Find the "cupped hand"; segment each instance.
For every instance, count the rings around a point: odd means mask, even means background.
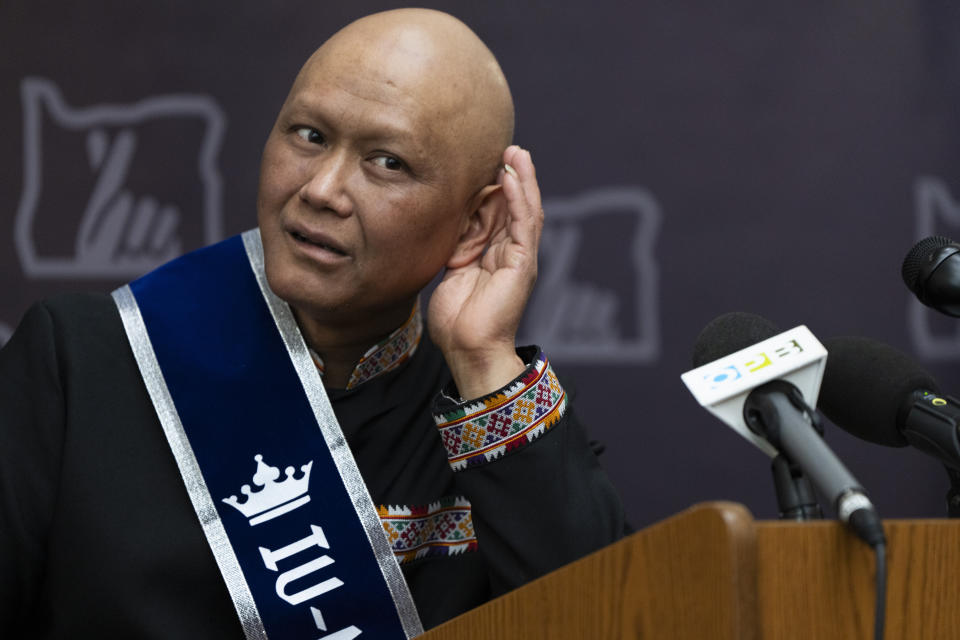
[[[534,166],[529,152],[517,146],[510,146],[503,153],[504,166],[497,179],[502,188],[490,195],[496,215],[486,250],[468,264],[448,269],[432,296],[428,308],[428,323],[432,339],[442,350],[462,397],[467,399],[476,398],[499,389],[521,373],[526,367],[515,352],[516,333],[537,276],[537,254],[544,216]]]

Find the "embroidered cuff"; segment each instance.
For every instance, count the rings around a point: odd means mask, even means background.
[[[536,346],[517,349],[522,358],[533,352],[532,362],[526,371],[505,387],[480,399],[462,403],[450,402],[450,396],[455,394],[442,394],[434,416],[452,468],[456,471],[492,460],[537,438],[554,425],[562,416],[566,407],[566,395],[544,354]]]
[[[378,514],[397,561],[402,564],[425,557],[456,555],[477,549],[477,540],[473,528],[471,503],[465,497],[447,497],[427,506],[378,506]]]

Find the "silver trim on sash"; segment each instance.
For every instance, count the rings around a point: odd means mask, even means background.
[[[112,293],[138,366],[196,513],[239,616],[247,640],[267,640],[267,634],[247,582],[228,538],[202,474],[161,371],[137,302],[129,286],[125,285]]]
[[[243,232],[242,238],[252,270],[302,384],[323,436],[371,546],[393,600],[407,639],[422,634],[423,629],[409,589],[383,529],[381,521],[331,406],[318,371],[288,304],[271,291],[266,280],[263,251],[259,228]]]

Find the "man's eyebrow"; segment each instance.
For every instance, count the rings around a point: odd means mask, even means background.
[[[379,142],[411,145],[418,150],[420,146],[419,141],[421,136],[409,122],[402,118],[398,123],[397,118],[387,116],[371,121],[370,117],[364,119],[363,128],[359,131],[349,131],[351,137],[366,143],[375,143]],[[345,133],[343,125],[338,122],[337,114],[331,114],[319,104],[308,99],[296,98],[290,104],[284,119],[290,121],[306,120],[301,124],[309,125],[313,120],[329,133]]]

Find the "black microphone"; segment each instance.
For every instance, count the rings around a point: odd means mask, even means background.
[[[814,428],[815,414],[806,404],[800,391],[791,383],[779,378],[750,390],[744,402],[742,414],[748,428],[783,453],[809,476],[817,490],[832,503],[840,520],[846,523],[865,541],[872,546],[886,543],[879,517],[860,484],[843,465]],[[740,312],[721,316],[707,325],[698,337],[694,352],[694,364],[699,367],[779,334],[774,324],[759,316]]]
[[[903,262],[901,274],[908,289],[915,294],[921,303],[950,316],[960,317],[960,250],[960,245],[943,236],[931,236],[920,241],[910,250]]]
[[[881,342],[861,337],[836,337],[825,342],[829,354],[822,384],[819,404],[821,411],[838,426],[860,438],[881,445],[899,447],[911,445],[938,459],[949,468],[960,473],[960,439],[957,434],[960,423],[960,401],[948,396],[941,396],[935,379],[909,356]]]
[[[772,322],[758,315],[744,312],[728,312],[717,317],[706,325],[695,340],[692,358],[695,368],[714,361],[763,341],[780,333],[780,329]]]

